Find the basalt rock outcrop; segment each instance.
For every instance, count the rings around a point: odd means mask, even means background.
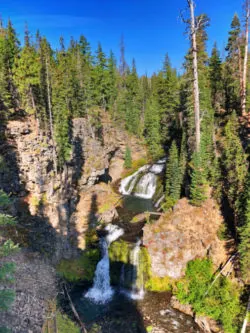
[[[78,201],[86,193],[99,181],[108,182],[120,178],[124,161],[124,154],[127,143],[131,148],[134,159],[145,155],[145,149],[137,140],[128,136],[126,132],[114,126],[108,115],[103,112],[102,117],[102,128],[101,133],[97,133],[88,118],[78,118],[72,120],[72,128],[71,143],[72,149],[70,158],[65,164],[61,171],[55,174],[53,166],[53,147],[51,138],[37,129],[36,123],[33,116],[10,120],[6,126],[5,133],[6,138],[5,143],[6,148],[5,157],[5,171],[0,173],[0,187],[15,198],[15,203],[16,214],[19,219],[29,221],[29,228],[34,230],[28,235],[32,238],[30,243],[38,250],[42,249],[57,261],[62,257],[70,257],[76,253],[82,233],[79,234],[78,221],[75,212]],[[106,215],[109,220],[113,212],[107,212]],[[105,218],[105,206],[102,213]]]
[[[158,221],[152,224],[147,224],[144,228],[144,233],[143,240],[144,244],[147,248],[151,258],[152,271],[153,275],[160,277],[167,276],[174,279],[178,279],[184,275],[187,263],[191,260],[198,258],[202,258],[209,255],[217,268],[227,260],[227,256],[225,248],[225,241],[219,240],[218,235],[218,231],[223,222],[219,209],[213,199],[209,199],[200,207],[196,207],[189,204],[187,199],[183,198],[174,206],[173,211],[162,215]]]

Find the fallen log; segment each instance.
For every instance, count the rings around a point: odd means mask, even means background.
[[[83,322],[82,322],[80,318],[72,301],[67,289],[66,285],[64,285],[64,289],[67,296],[69,300],[70,305],[73,313],[80,325],[82,333],[88,333]]]

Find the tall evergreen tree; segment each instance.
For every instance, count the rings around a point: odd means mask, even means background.
[[[202,159],[202,150],[201,148],[200,152],[194,152],[193,155],[191,163],[192,169],[191,178],[190,195],[191,199],[190,202],[194,205],[199,206],[206,200],[207,196],[206,191],[207,193],[206,169],[205,171],[204,165]]]
[[[238,123],[235,112],[230,118],[227,123],[224,130],[223,147],[223,154],[222,158],[224,179],[224,189],[230,205],[233,209],[235,213],[237,224],[237,219],[239,203],[239,199],[244,189],[245,178],[247,173],[247,166],[246,157],[239,137],[238,130]]]
[[[125,105],[125,122],[126,128],[129,132],[134,134],[138,134],[139,130],[140,120],[140,114],[142,102],[142,96],[140,95],[140,91],[139,80],[136,68],[135,62],[134,59],[132,63],[132,67],[131,71],[127,74],[126,80]]]
[[[220,112],[221,108],[224,108],[223,84],[222,69],[222,64],[220,56],[216,43],[215,42],[212,52],[211,56],[209,60],[209,74],[210,82],[211,94],[211,98],[212,106],[218,115]]]
[[[153,96],[147,101],[147,102],[145,114],[144,130],[144,134],[147,143],[150,156],[154,161],[163,155],[163,151],[161,143],[162,142],[161,133],[161,128],[160,117],[159,106],[157,102]]]
[[[98,47],[96,53],[95,62],[95,66],[92,73],[92,81],[93,97],[96,104],[97,105],[105,109],[107,108],[107,60],[102,48],[101,44],[99,42]]]
[[[169,156],[166,167],[166,192],[165,205],[165,209],[169,209],[170,208],[180,199],[181,189],[181,183],[182,179],[181,174],[181,169],[179,159],[179,155],[177,146],[175,141],[173,141],[169,152]]]
[[[176,70],[171,67],[171,63],[168,54],[166,54],[164,62],[162,71],[159,73],[154,82],[153,89],[154,93],[157,97],[161,113],[161,124],[162,138],[165,142],[169,142],[173,139],[176,134],[176,130],[178,126],[178,115],[177,111],[178,101],[178,80]]]
[[[246,183],[244,200],[242,200],[244,203],[244,207],[242,207],[244,211],[243,214],[243,224],[240,229],[239,227],[240,241],[239,250],[241,257],[241,262],[242,270],[244,277],[248,283],[250,280],[250,178],[248,174],[248,180]]]
[[[107,92],[106,90],[107,98],[107,106],[110,111],[114,105],[117,95],[117,74],[116,63],[114,55],[112,51],[111,50],[107,63],[107,88],[106,86]]]
[[[225,100],[225,107],[227,112],[230,113],[234,110],[239,112],[240,108],[240,91],[242,76],[241,78],[242,55],[240,41],[240,35],[241,31],[240,22],[239,18],[237,14],[235,14],[232,21],[231,26],[231,30],[229,31],[229,35],[228,42],[226,47],[227,55],[226,62],[224,68],[224,78]]]
[[[19,42],[17,38],[16,33],[14,29],[10,20],[9,20],[6,29],[2,26],[0,29],[0,50],[1,48],[0,57],[0,94],[2,102],[7,108],[15,109],[18,104],[17,95],[17,91],[13,79],[13,73],[14,63],[18,56],[19,52]]]
[[[40,117],[39,110],[39,102],[40,77],[41,65],[39,61],[39,57],[36,51],[35,47],[30,40],[29,32],[27,29],[25,32],[25,44],[20,53],[20,57],[16,59],[14,70],[14,80],[19,92],[20,97],[21,101],[21,105],[27,112],[31,113],[35,113],[37,119],[41,118]]]

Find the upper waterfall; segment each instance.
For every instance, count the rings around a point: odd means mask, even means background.
[[[124,195],[132,195],[146,199],[150,199],[154,196],[157,186],[157,176],[163,172],[165,165],[166,159],[162,159],[151,165],[145,165],[136,171],[136,172],[122,180],[120,185],[119,192]]]

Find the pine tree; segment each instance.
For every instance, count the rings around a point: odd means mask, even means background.
[[[242,197],[242,202],[244,202],[244,204],[243,211],[244,209],[243,218],[243,224],[240,229],[239,227],[240,241],[239,250],[241,257],[241,261],[242,271],[245,279],[248,283],[250,280],[250,178],[248,174],[248,182],[246,182],[244,201]]]
[[[225,107],[227,112],[230,113],[234,110],[239,112],[240,108],[240,101],[241,73],[242,60],[240,40],[240,35],[241,31],[240,22],[239,18],[237,14],[235,14],[232,21],[231,26],[231,30],[229,31],[229,35],[228,42],[226,47],[226,51],[228,52],[224,69],[224,78],[225,100]]]
[[[113,53],[111,50],[107,63],[107,92],[106,90],[107,98],[107,106],[110,111],[114,105],[117,95],[117,72],[115,58]]]
[[[11,109],[15,109],[18,103],[17,98],[17,93],[16,88],[14,84],[13,77],[13,71],[15,59],[17,59],[19,51],[19,42],[17,38],[16,33],[14,29],[10,20],[9,20],[6,28],[1,27],[0,40],[0,96],[2,103],[6,108]]]
[[[162,138],[165,142],[169,142],[173,139],[176,134],[177,123],[178,113],[177,115],[178,97],[178,80],[176,70],[171,67],[171,63],[168,54],[166,54],[164,62],[162,71],[157,75],[153,83],[153,89],[154,93],[157,98],[161,113],[161,126]]]
[[[96,53],[95,62],[95,66],[92,72],[92,80],[93,98],[95,102],[96,105],[101,107],[105,109],[106,111],[107,105],[107,60],[102,48],[101,44],[99,42],[98,47]]]
[[[40,75],[41,97],[42,101],[41,102],[44,111],[42,114],[42,119],[45,125],[47,131],[47,124],[49,124],[50,137],[51,137],[53,149],[53,163],[54,173],[57,174],[57,159],[55,142],[54,123],[52,104],[52,82],[51,78],[52,74],[51,68],[54,61],[52,55],[52,51],[50,46],[45,38],[39,39],[39,46],[40,58],[41,68]]]
[[[126,169],[128,169],[132,167],[132,160],[131,151],[129,147],[127,145],[126,147],[125,156],[124,165]]]
[[[0,36],[0,101],[1,101],[0,105],[1,109],[9,108],[11,105],[11,95],[9,90],[8,89],[8,82],[6,79],[8,72],[6,61],[6,33],[4,28],[2,26]]]
[[[79,78],[80,85],[82,92],[83,90],[84,102],[84,108],[82,114],[87,114],[88,110],[93,104],[92,98],[91,83],[91,75],[93,59],[92,60],[91,49],[89,43],[85,37],[86,36],[80,35],[79,45],[78,62],[77,71]]]
[[[209,60],[209,74],[210,82],[211,94],[212,106],[218,114],[219,114],[222,107],[224,107],[223,88],[222,67],[222,63],[220,57],[219,51],[218,51],[216,43],[215,42],[212,52],[211,56]]]
[[[124,97],[125,97],[125,126],[127,130],[131,133],[136,134],[138,134],[139,130],[140,122],[140,115],[142,103],[142,97],[140,94],[140,89],[139,80],[136,68],[135,61],[133,60],[132,64],[132,68],[130,72],[127,74],[126,79],[126,89]]]
[[[16,59],[14,70],[14,80],[16,85],[18,89],[21,100],[21,105],[27,112],[31,113],[35,113],[37,119],[41,118],[40,117],[38,106],[39,97],[40,81],[40,77],[41,65],[39,61],[39,57],[34,45],[31,44],[29,33],[26,29],[25,36],[25,44],[20,54],[20,58]]]
[[[144,136],[145,136],[148,147],[149,154],[152,159],[152,160],[156,160],[162,156],[163,155],[163,151],[161,143],[161,128],[160,117],[159,106],[156,100],[152,96],[147,102],[145,113],[144,132]]]
[[[75,103],[71,101],[74,99],[73,88],[71,78],[71,69],[69,55],[67,54],[62,40],[61,41],[61,50],[57,51],[56,58],[57,66],[54,68],[52,78],[52,104],[54,124],[55,133],[55,138],[57,149],[58,162],[60,169],[63,165],[69,158],[71,153],[70,134],[70,119],[75,111],[73,107]]]
[[[194,152],[192,157],[191,166],[192,170],[191,177],[190,196],[191,200],[190,201],[193,205],[198,206],[200,206],[207,198],[206,191],[207,193],[207,186],[206,175],[207,171],[205,170],[203,161],[202,160],[202,147],[200,152]]]
[[[244,184],[247,172],[247,166],[246,157],[239,137],[238,130],[238,123],[237,118],[235,113],[233,113],[227,123],[224,129],[223,148],[222,162],[223,166],[224,184],[224,190],[227,197],[230,205],[234,210],[236,217],[238,213],[238,207],[239,199],[244,189]]]
[[[181,171],[182,171],[180,166],[178,149],[175,141],[173,141],[170,148],[169,155],[166,167],[166,198],[164,208],[167,209],[171,208],[180,198],[181,190],[181,186],[182,176]]]

